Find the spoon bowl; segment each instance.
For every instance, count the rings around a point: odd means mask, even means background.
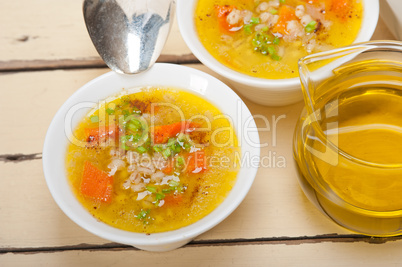
[[[84,0],[83,9],[84,19],[91,39],[96,49],[108,67],[114,71],[119,73],[132,74],[139,73],[146,70],[152,66],[160,55],[168,36],[172,23],[174,12],[175,0]]]

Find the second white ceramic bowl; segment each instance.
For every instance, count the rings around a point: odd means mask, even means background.
[[[194,17],[196,4],[199,0],[178,0],[176,13],[180,30],[184,40],[192,52],[201,62],[214,71],[226,78],[228,83],[246,98],[258,104],[270,106],[282,106],[295,103],[302,100],[302,95],[300,82],[299,78],[283,79],[265,79],[253,77],[237,72],[223,65],[212,56],[207,51],[199,40],[195,26],[195,21]],[[364,10],[364,15],[361,29],[354,43],[360,42],[369,41],[376,27],[379,14],[379,4],[378,0],[363,0]]]

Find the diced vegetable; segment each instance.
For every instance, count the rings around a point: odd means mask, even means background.
[[[271,9],[269,12],[274,15],[278,14],[278,10],[276,9]]]
[[[146,186],[146,188],[149,192],[154,193],[156,193],[157,190],[156,187],[152,186]]]
[[[165,196],[164,201],[166,202],[163,204],[168,205],[176,205],[180,204],[183,200],[183,198],[182,194],[172,195],[174,194]]]
[[[114,109],[108,108],[107,107],[106,111],[108,114],[109,115],[113,115],[115,111]]]
[[[279,44],[280,41],[278,37],[275,37],[266,33],[262,32],[257,32],[252,40],[252,43],[255,51],[259,52],[264,55],[270,55],[272,59],[276,60],[280,60],[280,57],[278,56],[275,47],[271,44]]]
[[[133,107],[132,113],[135,114],[141,114],[142,113],[141,110],[136,107]]]
[[[183,121],[167,125],[157,126],[151,128],[151,133],[152,139],[154,144],[160,144],[168,142],[169,138],[170,138],[174,137],[181,132],[183,133],[186,132],[191,132],[195,130],[195,129],[199,127],[199,124],[191,122]]]
[[[246,24],[248,25],[244,25],[244,27],[243,27],[245,32],[248,34],[251,34],[252,33],[252,29],[250,28],[254,25],[250,24]]]
[[[146,210],[141,210],[141,212],[137,215],[136,216],[137,219],[141,220],[145,220],[150,212],[150,209]]]
[[[167,145],[167,146],[171,146],[175,144],[176,140],[175,138],[169,138]]]
[[[237,7],[230,5],[215,5],[215,10],[217,17],[220,31],[226,33],[233,33],[229,30],[231,29],[234,27],[236,27],[240,25],[232,25],[228,23],[227,18],[227,16]]]
[[[161,200],[165,198],[165,194],[161,193],[156,193],[155,196],[157,201]]]
[[[291,7],[286,5],[282,5],[279,11],[279,17],[278,21],[275,25],[272,31],[272,32],[277,33],[279,33],[283,35],[287,35],[288,34],[287,29],[287,22],[293,20],[297,19],[296,15],[295,14],[295,9],[294,9]]]
[[[174,169],[173,168],[172,164],[169,162],[169,163],[162,171],[163,173],[168,174],[172,174]]]
[[[142,154],[143,153],[147,152],[148,151],[145,147],[141,146],[140,146],[136,148],[137,151]]]
[[[176,165],[177,167],[181,167],[184,166],[185,162],[184,158],[182,156],[178,156],[180,157],[177,157],[176,161]]]
[[[173,180],[169,181],[169,184],[168,182],[169,186],[174,187],[176,187],[180,185],[180,183],[176,181]]]
[[[90,121],[93,123],[99,122],[99,117],[96,115],[94,115],[90,117]]]
[[[153,146],[153,150],[156,152],[162,152],[163,149],[161,149],[163,148],[157,145],[155,146]]]
[[[142,135],[138,134],[134,135],[131,134],[127,135],[121,136],[120,140],[122,147],[123,147],[127,150],[134,149],[135,147],[135,143],[137,143],[142,137]]]
[[[80,189],[81,193],[87,197],[104,202],[110,202],[112,198],[113,188],[113,176],[108,175],[107,173],[99,169],[90,162],[85,160],[83,175]]]
[[[260,22],[260,18],[258,17],[253,17],[250,19],[250,23],[253,24],[259,24]]]
[[[316,28],[317,26],[317,22],[314,20],[312,20],[312,21],[308,23],[305,27],[305,31],[308,33],[309,33],[313,32]]]
[[[168,148],[166,148],[166,149],[162,151],[162,154],[166,160],[171,154],[171,150]]]
[[[103,140],[108,137],[110,138],[114,138],[116,137],[119,130],[119,127],[115,125],[109,125],[109,127],[99,127],[87,128],[84,130],[87,142],[97,142],[101,140]]]
[[[207,165],[205,152],[203,151],[195,151],[197,152],[189,153],[188,157],[187,170],[188,173],[201,173],[207,170]]]
[[[335,13],[337,17],[338,17],[344,21],[347,20],[348,17],[353,7],[351,6],[353,5],[352,0],[327,0],[327,7],[329,7],[329,10]]]
[[[126,125],[126,127],[127,129],[132,131],[134,132],[138,131],[142,129],[142,125],[140,121],[138,119],[132,118]]]

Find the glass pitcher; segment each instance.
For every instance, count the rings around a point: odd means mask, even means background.
[[[358,233],[375,236],[389,236],[402,234],[402,42],[381,41],[364,43],[308,56],[299,60],[299,69],[305,104],[305,108],[296,127],[294,138],[294,157],[298,166],[300,184],[307,197],[327,216],[340,225]]]

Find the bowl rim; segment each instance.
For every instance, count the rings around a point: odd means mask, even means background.
[[[60,132],[59,125],[66,115],[68,108],[81,101],[84,94],[92,91],[106,80],[121,79],[136,80],[149,79],[156,73],[169,72],[172,77],[178,77],[182,79],[183,75],[196,76],[206,79],[213,86],[213,91],[220,90],[225,93],[225,98],[239,101],[243,112],[248,116],[252,116],[248,108],[238,95],[225,84],[214,77],[197,69],[174,64],[162,63],[156,63],[151,69],[146,72],[129,77],[112,71],[99,76],[85,84],[66,100],[54,116],[47,131],[43,148],[43,169],[47,185],[52,196],[56,203],[69,218],[84,229],[98,236],[112,241],[135,246],[161,246],[190,240],[216,226],[232,213],[240,204],[246,196],[254,181],[258,167],[252,166],[240,169],[234,186],[221,204],[210,213],[193,224],[175,230],[149,235],[121,230],[96,220],[77,200],[71,188],[65,173],[65,169],[61,170],[53,164],[56,159],[64,163],[65,155],[57,154],[61,151],[65,151],[66,145],[56,151],[53,144],[55,140],[68,138],[66,136],[60,137]],[[241,144],[242,156],[245,148],[253,156],[260,157],[260,148],[248,146],[243,147],[244,141]],[[167,86],[176,87],[172,84],[165,84],[160,80],[156,82],[146,82],[152,86]],[[250,133],[254,141],[260,142],[258,132]],[[224,113],[218,101],[213,100],[203,97],[218,107]],[[237,136],[241,129],[240,125],[234,126]],[[253,118],[249,123],[250,127],[257,127]],[[67,198],[61,194],[69,191]],[[70,188],[65,189],[67,182]],[[232,192],[240,193],[235,196]],[[188,91],[193,91],[186,88],[182,88]],[[108,96],[114,96],[114,92]],[[121,90],[121,87],[115,90]],[[135,85],[131,87],[139,87]]]
[[[282,91],[287,92],[300,90],[300,80],[298,77],[294,78],[280,79],[268,79],[253,77],[236,71],[224,65],[214,58],[203,46],[198,37],[193,16],[196,4],[200,0],[177,0],[177,11],[176,13],[179,29],[185,42],[193,54],[206,66],[222,76],[234,81],[238,83],[271,91],[278,92]],[[357,37],[352,44],[369,41],[371,38],[376,28],[379,17],[379,0],[363,0],[363,16],[362,25]]]

